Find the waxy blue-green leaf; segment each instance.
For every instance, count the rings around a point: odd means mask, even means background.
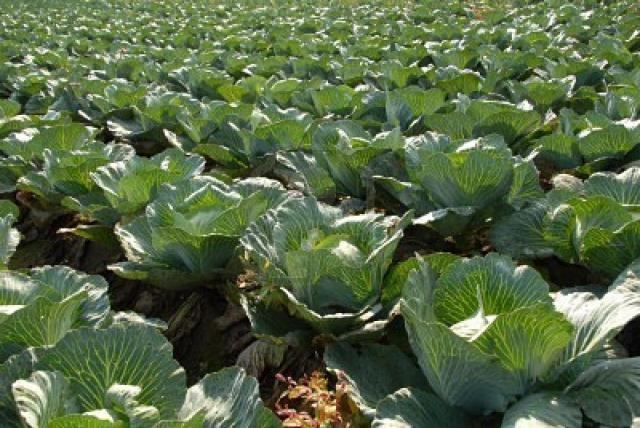
[[[360,348],[356,348],[348,344],[342,343],[329,345],[325,352],[324,359],[328,369],[337,374],[339,378],[343,377],[348,381],[350,397],[368,418],[373,418],[376,414],[376,407],[386,396],[406,387],[413,387],[424,390],[429,390],[428,385],[420,371],[409,358],[394,346],[371,344],[364,345]],[[371,376],[372,372],[380,375]]]
[[[373,143],[370,136],[356,122],[342,121],[333,123],[320,125],[313,135],[312,142],[312,151],[318,164],[327,171],[336,184],[337,190],[345,194],[358,197],[364,197],[366,190],[361,171],[366,168],[374,158],[394,149],[392,145],[386,144],[385,139],[378,144]]]
[[[420,366],[434,392],[449,405],[461,408],[472,414],[486,414],[496,411],[504,411],[509,403],[520,393],[517,383],[508,370],[500,365],[492,356],[484,353],[440,323],[408,322],[407,328],[411,345]]]
[[[0,218],[11,217],[15,222],[19,218],[20,212],[19,208],[16,204],[9,200],[0,200]]]
[[[472,420],[460,410],[449,405],[437,396],[415,388],[403,388],[385,398],[377,405],[375,418],[372,426],[378,428],[410,428],[414,427],[435,428],[445,426],[453,428],[467,428],[472,426]]]
[[[569,169],[577,167],[583,163],[582,156],[579,150],[577,137],[571,135],[561,134],[550,134],[542,137],[536,140],[532,143],[536,154],[536,158],[548,163],[556,168],[563,169]]]
[[[501,427],[506,428],[579,428],[582,426],[582,415],[579,407],[572,399],[559,393],[549,392],[541,392],[529,395],[521,399],[507,410],[504,416]]]
[[[522,83],[518,83],[514,85],[515,92],[532,103],[540,113],[544,113],[551,108],[556,108],[563,103],[570,94],[575,84],[576,79],[573,75],[562,79],[550,79],[546,80],[533,78]]]
[[[26,379],[20,379],[12,384],[12,394],[22,422],[28,428],[47,428],[57,417],[74,411],[75,404],[69,390],[69,383],[60,373],[47,371],[35,371]]]
[[[555,311],[548,304],[538,304],[497,316],[474,341],[474,345],[487,354],[495,355],[503,366],[516,376],[522,390],[527,390],[540,378],[545,375],[556,365],[559,358],[570,341],[573,331],[572,325],[564,319],[563,314]]]
[[[418,87],[410,86],[387,93],[385,106],[387,122],[392,126],[407,129],[411,122],[422,115],[429,115],[435,113],[440,107],[444,105],[445,96],[444,92],[437,88],[433,88],[426,91]]]
[[[307,195],[313,196],[320,200],[331,202],[335,199],[336,190],[336,186],[328,172],[319,166],[318,163],[313,155],[299,151],[292,152],[278,152],[276,155],[276,166],[274,169],[274,174],[285,181],[288,186],[294,189],[301,191]]]
[[[553,250],[548,242],[543,235],[544,225],[544,220],[548,210],[546,202],[544,200],[511,215],[497,221],[490,230],[490,239],[492,244],[497,251],[507,254],[519,259],[526,258],[542,258],[553,254]]]
[[[632,167],[619,174],[615,174],[610,172],[602,172],[591,175],[584,183],[584,191],[587,196],[606,196],[616,201],[620,204],[626,207],[633,208],[640,206],[640,168],[636,167]]]
[[[604,425],[620,427],[632,425],[640,410],[640,358],[636,357],[601,362],[585,370],[564,392],[579,404],[587,417],[596,422]]]
[[[204,426],[214,428],[228,427],[232,428],[270,428],[269,419],[265,413],[269,412],[262,404],[259,393],[257,380],[246,375],[244,371],[237,367],[230,367],[208,375],[187,390],[185,400],[182,406],[178,411],[176,420],[163,421],[156,425],[157,428],[178,427],[187,428]]]
[[[571,341],[564,351],[563,364],[560,369],[565,377],[573,378],[597,359],[598,355],[615,336],[632,320],[640,314],[640,280],[638,276],[638,265],[636,261],[623,271],[604,294],[588,290],[579,289],[565,289],[556,293],[554,297],[554,305],[558,311],[562,312],[575,328]]]
[[[12,155],[14,156],[0,157],[0,194],[14,192],[16,189],[16,184],[19,179],[30,171],[35,169],[35,165],[26,161],[21,157],[16,155]]]
[[[573,327],[552,305],[548,286],[538,273],[529,267],[517,266],[508,258],[494,253],[486,256],[454,261],[448,264],[445,270],[433,271],[425,261],[419,261],[419,267],[409,274],[403,292],[401,308],[412,349],[433,391],[450,405],[460,407],[473,414],[486,414],[496,411],[505,411],[508,404],[547,377],[561,361],[563,353],[572,337]]]
[[[603,158],[619,158],[623,156],[635,147],[638,142],[637,139],[630,130],[621,125],[611,125],[605,128],[593,130],[586,135],[580,138],[578,142],[578,149],[586,162],[591,162],[599,160]]]
[[[0,365],[0,416],[8,427],[22,427],[23,425],[20,420],[20,415],[13,399],[12,388],[13,383],[18,380],[28,378],[35,369],[36,363],[44,352],[44,348],[30,348],[12,356]]]
[[[514,108],[509,110],[492,114],[482,119],[474,126],[472,132],[474,137],[479,137],[494,134],[501,135],[507,144],[511,145],[521,138],[533,132],[541,125],[542,120],[541,115],[534,111]]]
[[[460,93],[467,95],[480,91],[482,83],[484,79],[479,73],[466,69],[460,69],[452,65],[437,70],[435,86],[441,89],[450,95],[454,95]]]
[[[597,195],[585,198],[576,198],[560,205],[548,214],[545,223],[543,234],[545,239],[553,249],[556,255],[569,262],[580,263],[609,277],[614,277],[640,255],[640,227],[634,218],[634,214],[624,206],[609,197]]]
[[[438,280],[438,285],[434,293],[434,308],[437,318],[447,325],[452,325],[468,318],[475,314],[480,308],[486,315],[497,315],[509,313],[519,308],[530,306],[540,302],[551,303],[548,293],[548,285],[536,270],[526,266],[517,266],[507,257],[492,253],[486,256],[460,260],[446,271]]]
[[[418,138],[407,139],[404,152],[408,183],[389,177],[373,176],[375,183],[407,207],[416,209],[421,216],[415,220],[416,224],[429,225],[443,235],[458,235],[471,226],[477,227],[510,208],[519,209],[542,196],[535,167],[531,162],[514,157],[500,136],[491,136],[469,141],[453,142],[447,137],[433,133],[428,133]]]

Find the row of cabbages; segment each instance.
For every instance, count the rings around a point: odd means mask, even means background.
[[[501,138],[492,136],[455,143],[445,137],[430,133],[404,142],[404,156],[410,181],[404,182],[388,176],[371,175],[374,182],[412,209],[400,217],[373,213],[350,215],[348,202],[336,208],[287,189],[280,182],[260,177],[225,182],[203,174],[204,159],[170,149],[149,159],[136,156],[128,146],[90,142],[85,135],[76,150],[43,150],[42,168],[25,173],[16,186],[37,196],[31,212],[79,212],[98,224],[75,232],[93,238],[97,228],[114,228],[128,260],[111,266],[116,274],[173,290],[220,284],[233,258],[242,259],[257,276],[258,289],[243,293],[241,300],[257,336],[270,346],[307,345],[319,336],[331,344],[325,355],[328,367],[345,373],[355,402],[376,425],[387,426],[393,419],[414,426],[469,425],[471,416],[506,411],[504,427],[532,418],[563,426],[581,426],[582,412],[595,421],[612,426],[628,426],[637,411],[639,359],[627,357],[614,336],[640,312],[638,268],[633,262],[640,254],[636,211],[640,201],[637,168],[631,167],[621,174],[598,173],[583,181],[564,175],[555,176],[553,189],[544,196],[538,185],[537,171],[530,161],[513,156]],[[104,281],[60,267],[34,269],[31,273],[3,272],[0,346],[4,387],[12,389],[5,407],[24,419],[91,412],[81,417],[130,421],[140,417],[142,427],[167,418],[219,417],[220,410],[201,407],[178,411],[182,398],[170,405],[162,401],[181,396],[144,381],[146,371],[117,376],[108,362],[114,352],[135,362],[149,357],[150,349],[164,349],[158,370],[167,370],[169,383],[180,369],[170,357],[170,347],[147,321],[109,312]],[[446,236],[490,227],[493,244],[501,251],[519,258],[555,255],[571,263],[579,263],[613,282],[609,289],[589,285],[550,294],[548,283],[534,270],[497,254],[467,259],[450,254],[434,253],[392,264],[403,230],[412,224],[432,228]],[[354,345],[382,337],[390,320],[403,316],[407,337],[420,368],[393,345]],[[11,225],[18,215],[18,208],[7,202],[2,204],[2,261],[5,265],[17,244],[18,233]],[[250,421],[267,412],[259,408],[255,381],[248,381],[254,413],[242,415]],[[149,335],[150,346],[123,337],[130,334]],[[63,129],[47,127],[25,143],[26,148],[40,134]],[[66,403],[62,391],[68,389],[77,401]],[[73,357],[90,364],[79,372]],[[235,368],[225,373],[243,377]],[[97,364],[85,355],[95,352]],[[183,379],[174,387],[184,392]],[[388,373],[372,379],[368,373]],[[63,142],[71,141],[65,128]]]
[[[623,173],[597,172],[583,182],[563,173],[552,180],[553,189],[545,195],[540,186],[538,172],[530,157],[514,156],[502,135],[490,134],[473,139],[454,140],[445,135],[432,132],[405,138],[397,128],[365,140],[366,133],[351,121],[328,122],[306,132],[318,149],[277,150],[263,158],[266,174],[280,179],[286,187],[318,199],[334,201],[336,192],[354,198],[341,200],[344,210],[376,205],[402,216],[412,210],[414,224],[427,226],[445,236],[455,236],[460,244],[465,238],[490,227],[491,244],[499,251],[520,259],[555,255],[568,262],[581,264],[610,279],[640,255],[634,213],[640,199],[637,191],[638,167],[628,162]],[[105,144],[95,140],[95,129],[74,123],[21,130],[0,142],[0,149],[8,155],[0,160],[3,183],[0,192],[19,191],[36,197],[21,197],[34,221],[44,222],[61,213],[77,213],[94,225],[77,227],[73,232],[97,240],[117,224],[116,231],[131,263],[117,268],[125,276],[146,280],[166,289],[184,288],[212,278],[212,274],[224,268],[237,244],[237,238],[264,212],[293,197],[279,182],[262,178],[235,180],[215,169],[205,173],[205,158],[172,147],[148,158],[136,154],[131,145],[114,143]],[[592,130],[578,145],[585,150],[600,150],[592,159],[597,163],[625,157],[619,146],[634,147],[639,128],[612,125]],[[162,284],[148,278],[150,270],[163,277]],[[213,244],[226,250],[207,252]],[[235,222],[220,216],[225,211]],[[162,237],[169,233],[171,245]],[[533,150],[536,157],[542,147]],[[553,133],[553,138],[567,137]]]

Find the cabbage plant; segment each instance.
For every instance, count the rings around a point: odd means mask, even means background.
[[[0,194],[14,192],[16,189],[16,184],[17,180],[35,167],[31,163],[27,162],[19,156],[0,156]]]
[[[116,274],[125,278],[145,281],[165,289],[174,290],[190,288],[218,277],[224,272],[245,229],[266,211],[280,203],[287,196],[284,187],[274,180],[253,178],[237,181],[228,185],[212,177],[198,176],[189,180],[162,186],[155,201],[147,206],[144,213],[126,224],[116,224],[115,231],[128,260],[109,266]]]
[[[556,177],[554,189],[543,198],[526,209],[508,216],[497,223],[491,233],[491,239],[498,250],[516,257],[527,258],[554,255],[569,263],[579,263],[609,278],[617,276],[627,265],[640,256],[640,223],[637,218],[637,212],[640,207],[640,168],[632,167],[619,174],[607,172],[593,174],[583,182],[575,177],[563,175]]]
[[[474,138],[495,134],[502,135],[506,143],[511,146],[535,131],[540,125],[542,121],[540,114],[532,110],[526,105],[515,105],[510,103],[480,99],[472,99],[459,93],[457,99],[453,100],[452,105],[453,109],[442,109],[424,118],[424,126],[431,131],[448,135],[455,140]],[[472,87],[476,85],[474,73],[463,73],[452,79],[445,80],[440,84],[453,85],[466,85],[470,83]]]
[[[604,117],[603,123],[598,123],[596,127],[588,122],[588,127],[573,135],[572,130],[567,130],[563,133],[557,133],[546,135],[532,142],[532,152],[539,159],[555,168],[564,169],[576,169],[582,173],[587,174],[608,169],[636,160],[636,148],[640,134],[640,130],[635,122],[624,121],[614,122]]]
[[[285,153],[292,150],[299,150],[309,145],[307,134],[312,121],[312,116],[295,109],[282,110],[275,105],[268,103],[260,111],[250,104],[229,103],[217,100],[201,106],[197,114],[182,113],[177,117],[181,129],[175,133],[165,132],[171,144],[183,150],[200,154],[215,162],[215,169],[233,177],[246,176],[254,169],[265,171],[265,159],[276,153]]]
[[[380,134],[373,139],[358,122],[344,120],[331,123],[321,124],[314,133],[312,139],[312,152],[318,164],[327,171],[335,183],[338,192],[355,197],[364,198],[367,190],[365,181],[362,175],[364,169],[368,167],[375,158],[385,153],[401,149],[404,141],[398,128],[395,132]]]
[[[122,159],[100,166],[90,173],[91,182],[100,192],[100,199],[67,198],[66,204],[106,225],[112,225],[121,219],[125,222],[137,215],[143,210],[145,206],[155,198],[161,186],[167,183],[174,183],[192,178],[204,171],[205,161],[200,155],[188,155],[177,149],[168,149],[150,158],[138,156],[133,156],[126,159]]]
[[[50,126],[44,126],[37,128],[28,128],[12,134],[8,137],[0,141],[0,151],[9,156],[18,156],[27,161],[42,161],[45,148],[54,151],[68,151],[81,149],[85,145],[93,140],[97,132],[95,128],[88,127],[78,123],[69,123]]]
[[[33,171],[37,171],[39,166],[43,162],[46,151],[65,153],[71,151],[83,150],[85,145],[90,144],[95,136],[96,130],[77,123],[59,124],[52,126],[44,126],[51,121],[43,120],[43,126],[33,128],[36,124],[22,116],[15,116],[21,119],[20,124],[25,126],[25,129],[12,127],[11,131],[17,131],[0,140],[0,193],[8,193],[16,190],[16,184],[20,178]]]
[[[259,395],[257,381],[246,375],[242,369],[231,367],[207,375],[187,390],[185,372],[173,358],[171,344],[152,326],[136,323],[117,323],[105,328],[95,329],[84,327],[70,332],[51,348],[33,348],[13,357],[0,367],[0,413],[5,427],[119,427],[123,426],[157,428],[184,426],[221,428],[230,426],[264,428],[280,426],[274,414],[264,407]]]
[[[397,217],[385,217],[380,214],[345,215],[340,209],[324,204],[311,197],[291,199],[266,214],[250,226],[241,241],[253,268],[257,271],[261,287],[257,297],[247,301],[247,311],[257,332],[268,331],[270,326],[262,324],[272,316],[282,321],[268,323],[277,329],[264,334],[283,336],[298,329],[337,336],[354,331],[375,320],[382,312],[381,298],[385,275],[391,263],[395,249],[411,216],[411,211],[401,219]]]
[[[419,216],[415,223],[429,225],[444,235],[459,235],[468,228],[480,227],[496,217],[521,208],[533,200],[542,196],[542,191],[538,183],[538,173],[531,161],[513,156],[501,137],[495,135],[468,141],[455,142],[445,135],[427,133],[421,136],[407,139],[405,147],[405,170],[394,173],[391,168],[386,176],[378,175],[374,176],[377,185],[388,195],[406,207],[415,209]]]
[[[403,291],[401,307],[410,343],[420,370],[396,346],[364,345],[361,349],[342,343],[330,346],[325,356],[328,367],[344,375],[354,401],[373,422],[373,426],[473,427],[472,416],[504,412],[502,427],[514,427],[532,423],[544,426],[580,427],[585,418],[609,426],[629,426],[638,411],[637,395],[640,391],[640,358],[626,358],[626,351],[614,339],[625,325],[640,314],[640,266],[637,261],[618,277],[608,289],[596,287],[579,287],[550,294],[548,285],[536,271],[526,266],[517,266],[507,257],[492,253],[484,257],[452,260],[450,264],[433,269],[426,261],[419,260],[419,267],[411,272]],[[380,373],[373,380],[370,373]]]
[[[24,349],[31,347],[53,345],[72,329],[87,326],[95,327],[102,325],[107,321],[109,313],[109,303],[107,293],[108,283],[100,276],[83,274],[65,266],[47,266],[34,269],[25,274],[13,271],[0,271],[0,361]]]
[[[17,185],[18,190],[30,192],[37,197],[42,209],[53,212],[61,210],[74,210],[78,204],[107,205],[101,190],[92,179],[92,175],[98,168],[114,162],[123,162],[129,160],[135,156],[135,152],[131,146],[120,144],[105,144],[96,142],[83,145],[80,149],[67,151],[44,149],[42,154],[43,162],[40,170],[28,172],[18,180]],[[96,212],[96,216],[105,215],[105,213]]]

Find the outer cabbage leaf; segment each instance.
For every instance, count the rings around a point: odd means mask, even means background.
[[[60,125],[37,128],[29,128],[19,133],[14,134],[10,137],[0,142],[0,150],[8,155],[18,156],[26,161],[37,160],[43,160],[43,156],[45,149],[55,152],[58,151],[70,151],[82,149],[84,145],[92,140],[96,131],[95,129],[76,123],[69,123]]]
[[[572,399],[559,393],[547,392],[541,392],[529,395],[520,400],[508,409],[504,416],[501,427],[504,428],[578,428],[582,427],[582,415],[580,409]]]
[[[0,155],[0,194],[14,192],[16,189],[16,184],[19,179],[30,171],[36,168],[33,163],[25,161],[22,157],[13,155],[15,156],[1,157]]]
[[[124,422],[113,418],[105,411],[98,411],[94,412],[87,412],[83,414],[71,414],[58,417],[49,423],[48,428],[123,428],[126,426]]]
[[[547,200],[543,200],[533,204],[529,207],[498,220],[493,226],[490,231],[490,241],[497,251],[507,254],[519,259],[538,258],[542,258],[553,254],[553,250],[551,246],[544,236],[544,220],[548,210]]]
[[[615,277],[630,263],[640,255],[640,228],[635,212],[640,200],[637,196],[636,177],[640,169],[633,167],[619,174],[607,173],[596,173],[583,182],[571,176],[559,175],[554,179],[554,189],[546,194],[545,199],[539,199],[522,210],[501,219],[492,228],[490,236],[493,244],[498,250],[520,258],[544,257],[553,254],[570,263],[579,263],[609,278]]]
[[[610,277],[614,277],[632,261],[640,255],[640,228],[630,212],[623,206],[608,197],[598,196],[593,196],[585,199],[575,199],[559,206],[547,216],[544,234],[545,238],[553,249],[556,255],[569,262],[579,262]]]
[[[608,343],[632,320],[640,315],[640,294],[639,263],[635,262],[622,272],[609,288],[608,292],[602,294],[599,290],[577,289],[567,289],[557,292],[554,297],[554,306],[574,325],[575,329],[570,342],[564,352],[563,363],[559,368],[565,378],[573,379],[594,361],[605,348]]]
[[[364,345],[359,349],[345,343],[337,343],[329,346],[325,351],[324,360],[328,369],[336,373],[339,378],[345,378],[348,383],[350,397],[364,414],[371,419],[376,415],[376,407],[387,395],[391,394],[404,387],[413,387],[425,390],[429,389],[428,385],[421,372],[409,358],[394,346],[371,344]],[[371,376],[372,372],[380,375]]]
[[[493,245],[499,252],[511,255],[516,258],[540,258],[552,255],[554,251],[552,244],[545,235],[550,216],[556,208],[580,195],[584,190],[583,182],[578,178],[565,174],[559,174],[552,179],[553,189],[545,194],[544,198],[534,200],[530,205],[519,211],[497,220],[490,230],[490,238]],[[564,253],[572,254],[570,239],[563,241],[558,240],[557,243],[562,245]]]
[[[563,169],[575,168],[583,164],[583,160],[578,148],[578,138],[572,135],[562,134],[551,134],[541,137],[533,142],[533,149],[536,155],[536,158],[550,164],[556,168]]]
[[[43,348],[30,348],[18,354],[13,355],[6,361],[0,364],[0,415],[5,425],[12,428],[14,427],[18,428],[23,426],[20,420],[20,416],[13,397],[12,390],[12,384],[19,379],[28,378],[34,370],[37,361],[43,353]]]
[[[450,406],[436,395],[413,388],[403,388],[388,396],[379,403],[376,409],[376,415],[372,426],[378,428],[410,428],[414,427],[435,428],[445,426],[453,428],[464,428],[473,426],[470,418],[461,411]]]
[[[527,390],[540,378],[554,368],[570,340],[573,332],[572,325],[566,321],[561,313],[550,310],[548,306],[543,304],[519,309],[497,317],[482,333],[474,342],[479,349],[488,354],[496,355],[502,365],[517,377],[521,390]]]
[[[12,226],[18,217],[19,213],[17,206],[9,201],[0,201],[0,270],[5,269],[9,261],[9,260],[16,250],[20,240],[20,234],[18,230],[12,227]]]
[[[20,212],[19,207],[9,200],[0,200],[0,218],[11,216],[14,221],[18,219]]]
[[[273,172],[280,178],[282,178],[289,187],[303,192],[307,195],[313,196],[320,200],[331,202],[335,199],[336,191],[336,186],[328,172],[319,166],[314,156],[304,152],[278,152],[276,155],[276,166]]]
[[[606,196],[616,201],[623,206],[631,208],[636,208],[640,207],[640,168],[636,167],[632,167],[619,174],[607,172],[596,173],[590,176],[584,183],[584,191],[587,196]]]
[[[637,143],[637,139],[631,131],[622,125],[611,125],[605,128],[592,130],[581,138],[578,144],[578,148],[584,159],[588,162],[600,161],[604,158],[619,158],[623,156],[633,149]]]
[[[452,95],[460,93],[467,95],[480,91],[482,83],[484,79],[479,73],[466,69],[460,69],[452,65],[438,69],[436,73],[437,75],[436,87],[444,90],[447,94]]]
[[[449,326],[474,316],[480,309],[486,315],[496,315],[509,313],[517,309],[530,306],[540,302],[551,303],[548,293],[548,285],[537,271],[529,267],[523,266],[517,266],[508,258],[494,253],[486,256],[460,260],[448,269],[438,280],[438,286],[435,290],[433,307],[437,318]]]
[[[444,105],[445,96],[444,92],[437,88],[433,88],[426,91],[418,87],[411,86],[404,88],[398,89],[392,92],[387,93],[385,106],[387,122],[392,126],[407,130],[412,121],[423,115],[429,115],[435,113],[438,109]]]
[[[601,362],[585,370],[564,392],[579,403],[584,413],[591,419],[598,423],[615,427],[631,426],[640,411],[640,357]]]
[[[321,167],[328,171],[336,184],[338,191],[345,194],[363,198],[366,193],[366,187],[361,175],[362,170],[370,164],[374,158],[394,148],[384,140],[375,145],[366,131],[356,122],[343,121],[320,125],[313,135],[312,142],[313,155]]]
[[[272,426],[267,423],[263,424],[266,419],[264,413],[269,411],[261,403],[258,387],[258,382],[253,378],[246,375],[243,370],[237,367],[229,367],[218,372],[207,375],[196,384],[188,389],[184,402],[177,415],[178,419],[174,421],[163,421],[156,425],[157,428],[174,427],[183,427],[183,428],[204,426],[213,428],[232,427],[264,428]]]
[[[60,373],[45,371],[35,371],[26,379],[20,379],[12,384],[12,394],[22,421],[28,428],[47,428],[56,417],[73,412],[75,407],[69,391],[69,385],[67,381]]]
[[[486,136],[490,134],[498,134],[502,136],[507,144],[511,145],[521,138],[532,132],[540,125],[541,117],[537,112],[521,109],[511,103],[482,100],[471,100],[459,95],[455,110],[450,112],[433,114],[425,118],[425,125],[430,129],[447,135],[456,140],[468,138]]]
[[[472,132],[474,137],[479,137],[494,134],[501,135],[508,144],[511,145],[521,138],[533,132],[541,124],[542,118],[537,112],[529,110],[514,109],[492,114],[484,118],[474,126]]]
[[[472,414],[486,414],[496,411],[504,411],[509,403],[514,400],[519,391],[516,383],[507,369],[502,367],[494,358],[482,352],[440,323],[408,322],[407,327],[411,345],[422,369],[434,392],[449,405],[459,407]]]
[[[544,113],[551,108],[556,108],[562,104],[570,94],[572,90],[576,80],[574,76],[570,76],[562,79],[551,79],[547,80],[537,79],[529,79],[522,83],[517,83],[513,85],[517,93],[535,105],[538,111]]]

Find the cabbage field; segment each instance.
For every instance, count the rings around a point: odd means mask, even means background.
[[[272,0],[0,0],[0,427],[57,428],[385,428],[521,428],[640,427],[640,281],[640,4],[635,0],[469,0]]]

